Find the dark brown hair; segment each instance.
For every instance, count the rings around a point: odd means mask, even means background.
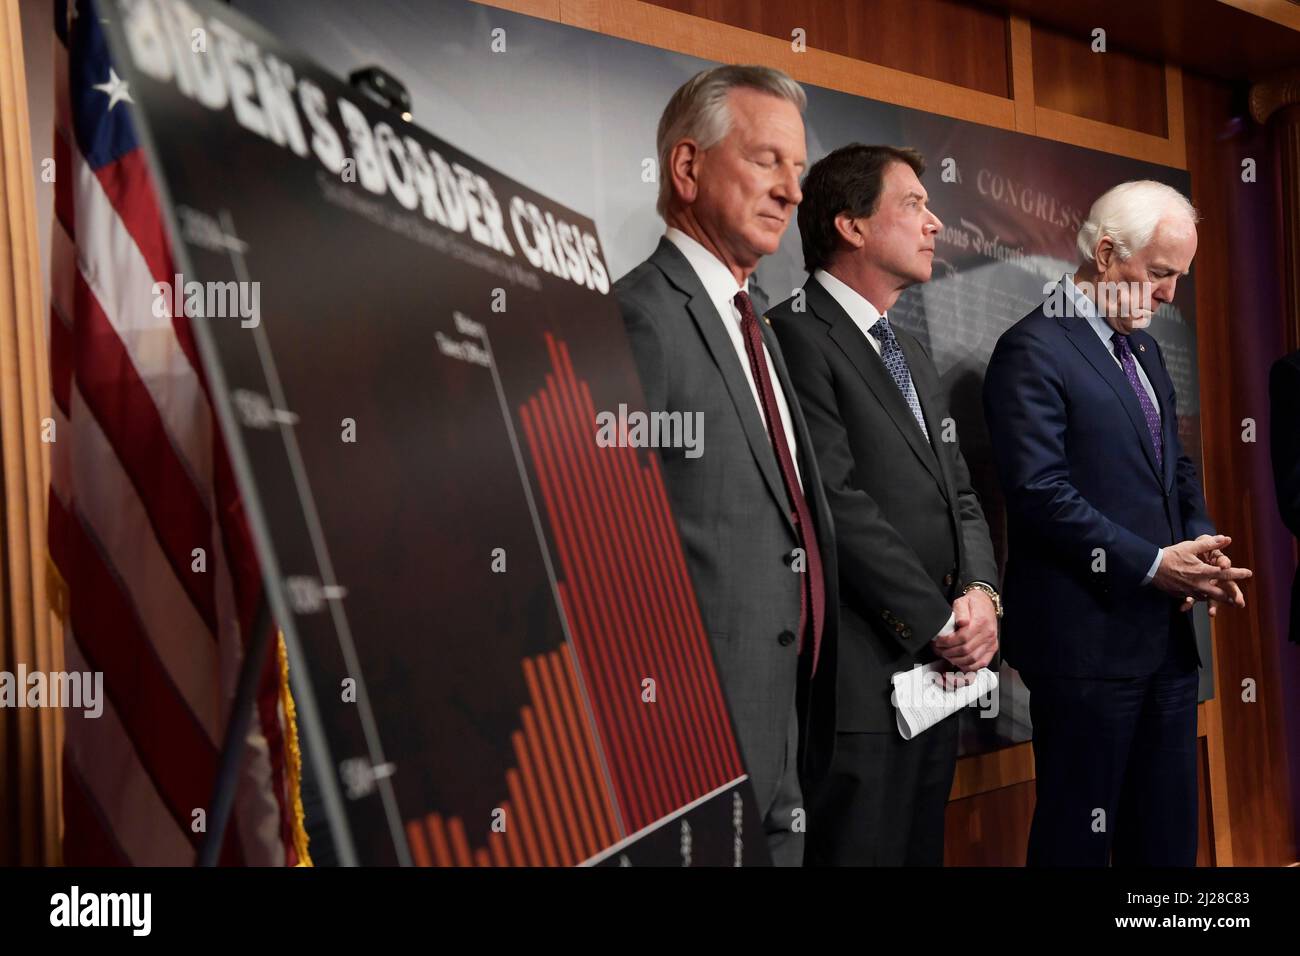
[[[834,219],[843,212],[856,217],[870,217],[878,207],[885,172],[893,163],[900,162],[910,166],[919,178],[924,172],[925,162],[921,153],[913,148],[853,143],[836,149],[814,164],[807,173],[802,185],[803,196],[797,214],[806,271],[811,273],[829,262],[840,241]]]

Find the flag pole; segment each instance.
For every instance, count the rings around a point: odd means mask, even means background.
[[[243,761],[248,731],[255,707],[259,680],[266,662],[274,630],[266,594],[263,590],[259,597],[249,645],[243,658],[234,701],[231,709],[211,798],[208,804],[207,832],[195,865],[208,868],[217,865],[224,836],[237,789],[239,771]]]

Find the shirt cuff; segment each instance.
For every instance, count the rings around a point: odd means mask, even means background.
[[[950,615],[948,620],[936,636],[936,639],[947,636],[955,632],[955,613]]]
[[[1147,585],[1152,581],[1159,568],[1163,555],[1163,548],[1158,548],[1155,559],[1141,585]]]

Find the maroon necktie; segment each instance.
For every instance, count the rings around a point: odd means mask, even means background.
[[[750,297],[742,289],[733,300],[742,318],[742,328],[751,369],[762,400],[762,407],[787,493],[794,510],[792,515],[798,540],[806,555],[807,568],[802,578],[799,636],[799,649],[802,654],[810,607],[812,622],[812,674],[816,671],[823,627],[825,596],[823,571],[814,524],[805,498],[801,490],[766,362],[762,337]]]

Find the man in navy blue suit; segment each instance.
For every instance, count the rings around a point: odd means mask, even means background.
[[[1194,865],[1197,840],[1196,707],[1199,658],[1189,613],[1195,600],[1245,606],[1237,581],[1251,576],[1222,553],[1231,540],[1215,533],[1194,466],[1179,441],[1175,389],[1157,341],[1144,330],[1158,305],[1172,301],[1178,278],[1187,274],[1196,250],[1196,212],[1182,194],[1161,183],[1139,180],[1114,187],[1095,202],[1077,238],[1084,261],[1074,276],[1065,276],[1044,303],[1001,336],[987,370],[983,396],[994,456],[1007,507],[1009,552],[1004,583],[1003,650],[1029,687],[1038,797],[1029,840],[1028,865]]]

